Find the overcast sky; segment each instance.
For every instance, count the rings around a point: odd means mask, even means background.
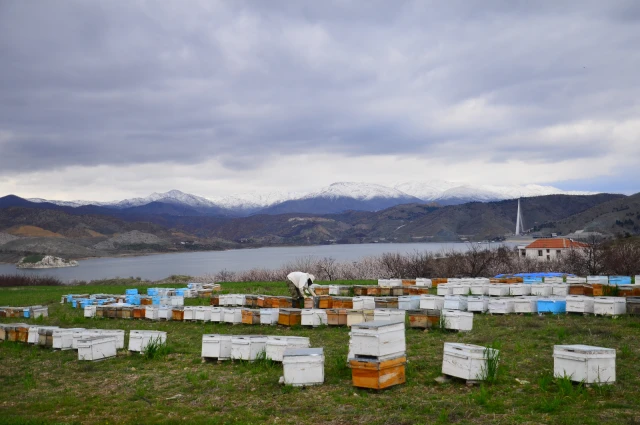
[[[0,0],[0,196],[12,193],[30,198],[111,200],[175,189],[210,197],[249,191],[305,191],[343,180],[385,184],[436,179],[489,184],[541,183],[571,189],[636,193],[640,189],[640,1],[518,1],[315,1],[268,1]]]

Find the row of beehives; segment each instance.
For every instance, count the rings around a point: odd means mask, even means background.
[[[557,296],[576,295],[605,296],[615,294],[618,296],[640,296],[640,285],[622,284],[618,285],[600,284],[573,283],[569,284],[565,283],[550,283],[528,284],[524,283],[510,284],[472,284],[446,283],[437,286],[437,295],[479,295],[498,296],[502,297],[509,296],[522,296],[526,295],[549,296],[553,295]]]
[[[177,306],[184,305],[184,296],[169,296],[165,297],[157,296],[123,295],[102,294],[90,295],[84,295],[72,294],[63,296],[63,299],[74,308],[83,308],[90,305],[103,305],[116,304],[139,305],[173,305]]]
[[[0,317],[15,318],[31,318],[48,317],[48,306],[35,305],[37,306],[19,307],[0,307]]]
[[[443,296],[430,295],[420,297],[420,308],[437,310],[448,309],[483,313],[488,312],[493,314],[528,313],[551,313],[555,314],[566,313],[578,313],[611,316],[616,316],[624,314],[640,314],[640,297],[592,297],[581,295],[573,295],[550,297],[527,296],[513,297],[497,297],[449,295]]]
[[[55,326],[32,325],[21,323],[14,323],[10,324],[0,324],[0,341],[15,341],[60,350],[78,350],[78,360],[99,360],[116,356],[117,349],[125,349],[125,330],[108,329],[62,328]],[[161,343],[166,342],[166,332],[141,330],[130,330],[129,335],[128,351],[143,352],[151,341],[156,341]]]

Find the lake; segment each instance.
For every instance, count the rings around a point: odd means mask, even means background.
[[[150,280],[159,280],[174,274],[197,276],[216,273],[223,270],[240,271],[256,268],[266,268],[275,269],[297,258],[310,256],[320,258],[331,257],[340,262],[358,260],[364,257],[390,253],[439,252],[444,250],[467,251],[470,245],[466,243],[408,243],[406,244],[359,244],[292,247],[274,247],[221,251],[160,254],[134,257],[104,258],[81,260],[79,267],[35,270],[19,270],[12,264],[0,264],[0,274],[30,274],[56,277],[64,281],[82,280],[86,281],[119,277],[139,277]],[[496,247],[502,244],[483,244],[482,247]]]

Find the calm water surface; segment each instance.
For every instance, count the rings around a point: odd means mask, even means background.
[[[138,277],[151,280],[159,280],[174,274],[197,276],[216,273],[223,270],[240,271],[256,268],[277,268],[297,258],[310,256],[319,258],[332,257],[339,261],[354,261],[365,257],[389,252],[393,253],[436,252],[444,250],[467,251],[470,245],[465,243],[416,243],[414,244],[378,244],[336,245],[293,247],[277,247],[207,252],[178,253],[119,258],[105,258],[82,260],[78,267],[37,270],[20,270],[11,264],[0,264],[0,274],[31,274],[53,276],[65,281],[102,279],[118,277]],[[483,247],[496,247],[500,244],[484,244]]]

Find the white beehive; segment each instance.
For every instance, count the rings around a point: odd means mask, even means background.
[[[398,296],[398,309],[403,310],[411,310],[418,309],[420,305],[420,295],[416,295],[412,296]],[[375,309],[375,302],[373,307]]]
[[[469,296],[467,300],[467,311],[472,312],[479,312],[483,313],[488,310],[488,306],[489,298],[484,296]]]
[[[489,289],[488,294],[489,296],[504,297],[509,295],[510,288],[509,290],[510,285],[508,284],[503,284],[497,283],[499,284],[493,284],[489,285]]]
[[[568,284],[574,284],[587,283],[587,279],[585,277],[569,276],[565,277],[567,285]]]
[[[451,284],[447,283],[445,284],[439,284],[437,287],[437,295],[440,296],[452,295],[453,293],[453,289]]]
[[[471,331],[473,326],[473,313],[456,310],[443,310],[441,317],[442,326],[446,329],[461,331]]]
[[[173,306],[184,306],[184,297],[182,296],[171,296],[170,298],[169,296],[170,305]]]
[[[158,310],[158,306],[148,305],[145,308],[145,318],[151,320],[157,320],[159,319]]]
[[[488,283],[480,282],[476,282],[474,281],[470,286],[470,291],[471,295],[488,295],[489,291],[490,284]]]
[[[521,314],[528,314],[537,313],[538,309],[537,304],[539,297],[535,296],[525,296],[521,297],[514,298],[514,313]]]
[[[329,285],[329,295],[340,295],[340,286],[338,285]],[[378,283],[380,286],[380,281]]]
[[[445,296],[443,309],[452,310],[456,310],[467,311],[468,301],[466,296],[456,295],[449,295]]]
[[[88,305],[84,307],[84,317],[87,318],[91,318],[95,317],[96,313],[97,306],[95,305]]]
[[[451,286],[452,291],[452,295],[468,295],[470,292],[470,284],[466,283],[456,283]]]
[[[353,356],[372,356],[379,357],[406,352],[405,331],[405,322],[370,321],[352,325],[350,335],[349,353]]]
[[[32,306],[30,309],[30,318],[36,319],[40,317],[48,317],[48,306],[44,306],[38,305],[36,306]]]
[[[223,308],[221,307],[210,307],[210,321],[212,322],[219,323],[224,322],[223,317]]]
[[[234,294],[234,305],[237,306],[244,306],[246,302],[246,296],[243,294]]]
[[[202,351],[201,358],[214,358],[220,360],[226,360],[231,358],[232,340],[232,335],[208,334],[204,334],[202,341]]]
[[[583,345],[558,345],[554,347],[554,376],[559,377],[570,377],[571,380],[577,382],[583,382],[587,384],[611,384],[615,383],[616,377],[616,353],[615,349],[606,348]]]
[[[162,305],[158,306],[158,320],[171,320],[172,316],[172,310],[171,306],[167,305]]]
[[[230,294],[220,294],[219,297],[219,306],[223,307],[226,306],[233,305],[231,304],[236,301],[234,295]]]
[[[210,307],[206,306],[199,306],[195,308],[194,320],[199,321],[207,321],[207,322],[211,320],[211,312]]]
[[[284,353],[287,349],[310,348],[310,341],[308,337],[288,336],[268,336],[265,347],[266,358],[282,363]]]
[[[290,349],[285,351],[283,357],[284,382],[286,385],[299,386],[321,385],[324,381],[324,356],[322,348],[305,348],[303,349]]]
[[[78,357],[78,361],[93,361],[116,357],[117,352],[116,343],[116,336],[100,335],[98,336],[92,336],[86,337],[77,341]]]
[[[531,295],[536,296],[547,297],[551,295],[552,291],[552,289],[551,284],[539,283],[541,284],[531,284]]]
[[[488,306],[488,310],[490,314],[509,314],[514,313],[514,298],[494,298],[489,301]]]
[[[111,336],[116,339],[116,349],[124,349],[125,343],[125,330],[115,329],[96,329],[91,331],[95,331],[100,335]]]
[[[301,326],[311,326],[316,327],[322,325],[327,325],[328,322],[326,310],[322,309],[301,309]]]
[[[544,277],[544,283],[555,284],[560,284],[564,283],[564,279],[561,277]]]
[[[531,294],[531,285],[529,284],[525,284],[520,283],[516,284],[513,284],[509,285],[509,295],[512,296],[526,296]]]
[[[552,285],[551,283],[552,289],[552,295],[557,296],[567,296],[568,294],[569,289],[569,285],[562,283],[553,283]]]
[[[390,309],[374,309],[374,315],[373,320],[376,321],[401,322],[405,322],[406,318],[406,310]]]
[[[444,300],[445,300],[444,296],[439,296],[423,294],[424,295],[420,295],[420,309],[442,310],[444,306]]]
[[[626,314],[626,299],[623,297],[594,297],[594,314],[597,315],[612,316],[616,316]]]
[[[566,295],[566,312],[571,313],[594,314],[594,298],[581,295]]]
[[[225,308],[221,311],[223,311],[223,316],[225,324],[226,323],[237,324],[242,323],[242,309],[240,308],[236,308],[233,307],[229,308]]]
[[[587,283],[594,284],[601,284],[605,285],[609,283],[609,281],[608,276],[587,276]]]
[[[357,310],[374,309],[375,307],[375,298],[372,296],[356,296],[358,297],[353,297],[353,309]]]
[[[156,341],[160,343],[166,343],[166,332],[162,331],[146,330],[131,330],[130,332],[128,350],[136,352],[143,352],[149,343],[149,342]]]
[[[184,316],[183,320],[186,321],[191,321],[195,320],[195,315],[196,307],[194,306],[185,306],[184,309]]]
[[[402,279],[388,279],[388,286],[393,287],[397,287],[402,286]]]
[[[347,327],[351,327],[355,324],[361,323],[369,321],[373,321],[373,310],[367,309],[369,310],[365,310],[347,309]]]
[[[84,330],[84,328],[59,328],[53,330],[52,338],[52,348],[57,349],[64,350],[68,350],[73,348],[73,336],[74,332]]]
[[[279,313],[279,308],[264,308],[260,310],[260,323],[264,325],[273,325],[278,323]]]
[[[254,361],[260,353],[264,353],[267,340],[267,336],[257,335],[240,335],[232,337],[231,355],[231,359],[239,360]]]
[[[416,281],[416,286],[418,286],[430,288],[432,287],[432,283],[431,279],[425,278],[417,278]]]
[[[58,329],[60,328],[56,326],[30,326],[29,329],[28,333],[27,342],[30,344],[38,344],[39,336],[39,332],[38,334],[39,329],[51,329],[49,330]]]
[[[443,374],[473,381],[486,379],[488,369],[486,360],[490,357],[496,358],[499,354],[498,350],[471,344],[453,343],[445,343],[444,348],[442,370]]]
[[[72,335],[72,343],[71,348],[73,349],[77,349],[77,342],[82,339],[91,337],[96,336],[100,336],[100,334],[97,329],[83,329],[75,331],[74,331]]]

